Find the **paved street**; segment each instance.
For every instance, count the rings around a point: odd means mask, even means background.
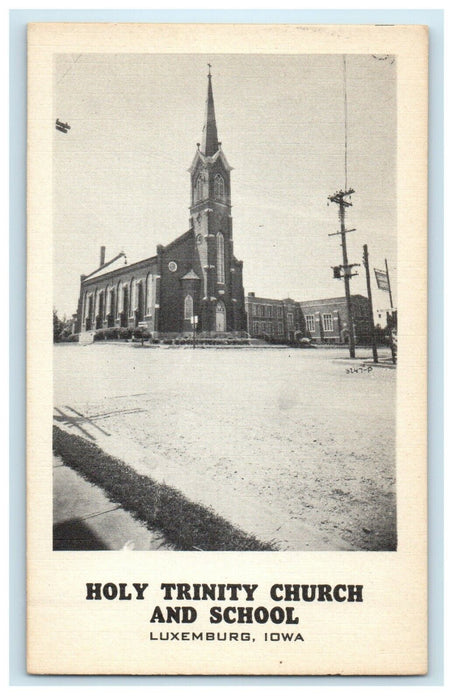
[[[273,541],[278,548],[294,550],[369,549],[394,549],[396,541],[394,412],[396,372],[392,367],[373,367],[361,361],[370,356],[368,350],[357,350],[358,360],[347,360],[347,349],[318,349],[296,350],[289,348],[206,349],[147,347],[126,344],[96,344],[84,347],[72,343],[54,346],[54,417],[56,426],[95,443],[106,452],[126,462],[138,472],[181,490],[187,498],[213,508],[221,516],[264,541]]]

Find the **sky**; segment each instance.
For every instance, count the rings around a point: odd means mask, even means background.
[[[347,213],[347,228],[357,229],[346,236],[350,263],[362,263],[363,244],[368,243],[371,268],[384,269],[387,257],[396,306],[397,225],[396,186],[396,61],[391,56],[338,55],[188,54],[59,54],[54,59],[54,117],[71,125],[67,134],[54,130],[53,150],[53,227],[54,305],[61,317],[76,312],[81,274],[88,274],[98,267],[100,245],[105,245],[107,261],[124,249],[129,263],[154,255],[158,243],[166,245],[189,228],[190,178],[188,170],[202,133],[207,84],[207,65],[210,61],[219,141],[231,167],[234,248],[236,257],[244,261],[244,292],[274,298],[291,297],[300,301],[345,295],[343,282],[333,279],[332,266],[342,264],[340,237],[327,235],[339,231],[338,208],[326,198],[345,185],[345,133],[347,144],[347,186],[356,190]],[[374,309],[389,308],[388,293],[378,290],[372,273]],[[364,266],[351,281],[351,292],[367,295]]]

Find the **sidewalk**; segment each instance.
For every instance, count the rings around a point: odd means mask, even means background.
[[[87,482],[73,470],[65,465],[59,456],[54,455],[53,467],[54,493],[53,503],[54,525],[53,533],[54,541],[54,550],[77,550],[81,551],[92,550],[170,550],[174,548],[166,542],[164,536],[156,531],[152,531],[133,519],[131,515],[105,497],[101,489]]]
[[[371,366],[375,368],[379,367],[396,369],[397,364],[393,362],[390,352],[383,352],[381,348],[378,351],[378,363],[374,363],[373,358],[369,351],[363,348],[357,348],[355,358],[344,357],[335,359],[335,362],[355,364],[359,363],[366,367]]]

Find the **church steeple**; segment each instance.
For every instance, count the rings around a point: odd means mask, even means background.
[[[193,270],[199,279],[183,278],[181,283],[188,288],[189,282],[196,289],[199,301],[193,308],[199,319],[198,330],[213,332],[235,331],[245,329],[245,314],[243,310],[242,263],[235,258],[233,250],[233,242],[231,208],[231,167],[228,163],[218,138],[215,114],[211,73],[209,69],[205,117],[203,132],[202,143],[197,143],[197,149],[189,169],[191,180],[190,224],[193,237],[194,255]],[[184,330],[191,330],[190,322]],[[187,290],[187,295],[192,296],[191,292]]]
[[[219,147],[215,114],[211,75],[211,65],[208,64],[209,68],[208,79],[208,87],[206,103],[205,119],[202,136],[201,151],[205,156],[213,156],[217,151]]]

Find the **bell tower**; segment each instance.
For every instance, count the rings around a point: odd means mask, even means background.
[[[202,274],[201,296],[200,300],[201,318],[199,330],[219,333],[229,331],[241,330],[235,306],[238,302],[235,296],[235,276],[238,263],[234,257],[232,231],[230,166],[223,152],[221,143],[218,139],[212,84],[211,67],[208,63],[209,68],[205,114],[201,143],[197,143],[197,150],[189,170],[191,178],[191,194],[190,217],[194,235],[195,257],[198,261]]]

